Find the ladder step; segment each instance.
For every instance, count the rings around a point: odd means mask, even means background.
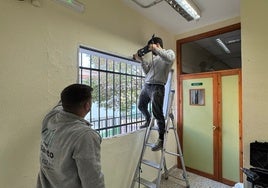
[[[184,155],[182,155],[177,153],[166,151],[165,152],[165,153],[176,156],[180,157]]]
[[[158,130],[160,129],[156,126],[152,126],[151,128],[150,126],[150,130]]]
[[[159,128],[157,126],[153,126],[149,129],[153,130],[157,130],[158,132]],[[168,126],[168,131],[169,129],[173,130],[176,129],[174,127],[170,126],[169,128]]]
[[[148,188],[156,188],[156,184],[147,180],[143,178],[137,178],[136,181],[141,183],[143,185],[147,187]]]
[[[144,159],[143,158],[142,163],[157,169],[160,169],[160,164],[155,163],[155,162]]]

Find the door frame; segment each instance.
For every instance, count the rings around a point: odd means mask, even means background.
[[[188,171],[192,172],[197,174],[229,185],[234,185],[235,182],[222,178],[222,136],[221,132],[222,124],[222,106],[221,99],[222,95],[221,90],[221,77],[229,75],[238,75],[238,81],[239,81],[238,85],[239,95],[238,100],[239,104],[239,136],[238,134],[239,140],[239,163],[240,169],[243,165],[243,159],[242,161],[243,154],[242,147],[243,149],[242,140],[242,88],[241,69],[233,69],[231,70],[217,71],[204,73],[188,74],[179,75],[178,90],[179,88],[178,97],[178,104],[179,108],[177,112],[177,120],[178,133],[180,140],[181,145],[183,151],[183,93],[182,82],[184,79],[207,78],[213,78],[213,94],[214,98],[213,103],[213,124],[217,126],[213,134],[213,165],[214,163],[213,175],[193,169],[187,168]],[[244,181],[243,180],[243,174],[240,170],[240,182]],[[178,164],[180,164],[179,159],[178,157]]]

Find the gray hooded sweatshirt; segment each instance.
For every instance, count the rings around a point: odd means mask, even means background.
[[[100,152],[101,136],[89,126],[92,126],[86,120],[71,113],[65,112],[60,105],[58,106],[48,113],[43,122],[41,138],[40,165],[40,171],[38,175],[37,184],[36,188],[105,188],[104,181],[104,177],[101,171],[100,156]]]
[[[154,51],[156,55],[157,56],[154,56],[152,61],[150,62],[142,61],[142,68],[146,75],[145,78],[145,83],[150,84],[154,84],[165,85],[167,81],[169,73],[175,59],[175,53],[170,49],[168,50],[156,48]]]

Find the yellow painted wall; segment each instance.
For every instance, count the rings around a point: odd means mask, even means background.
[[[173,36],[127,7],[118,0],[112,1],[105,1],[105,6],[101,1],[81,0],[86,6],[86,12],[81,14],[57,4],[53,1],[41,1],[41,8],[32,7],[29,0],[21,1],[0,1],[0,89],[0,131],[0,187],[17,188],[25,188],[34,187],[38,166],[40,131],[41,120],[45,114],[58,100],[59,92],[67,85],[76,81],[77,57],[77,47],[81,44],[128,57],[138,49],[143,46],[153,33],[164,38],[166,48],[175,48],[175,42]],[[268,103],[266,99],[268,91],[266,73],[268,66],[266,62],[268,58],[266,51],[268,27],[266,21],[268,2],[264,0],[259,0],[257,5],[255,1],[241,1],[241,17],[221,22],[174,37],[179,39],[236,23],[241,21],[242,47],[243,102],[243,116],[244,166],[249,166],[249,143],[257,139],[261,141],[268,141],[267,115],[266,110]],[[121,174],[114,175],[115,166],[109,161],[115,161],[122,157],[118,147],[118,143],[131,145],[131,150],[137,152],[142,132],[112,139],[104,140],[102,154],[103,170],[106,176],[106,183],[111,187],[120,187],[128,184],[129,178],[117,180]],[[127,151],[122,151],[129,153],[121,165],[116,167],[118,171],[125,171],[124,162],[134,161],[138,158]],[[132,169],[134,165],[130,165],[127,169]],[[170,160],[170,167],[174,160]]]
[[[80,0],[86,7],[86,11],[81,14],[58,4],[51,0],[41,0],[41,7],[35,7],[30,4],[30,0],[21,1],[15,0],[5,0],[0,2],[0,105],[0,188],[26,188],[35,187],[36,178],[39,167],[39,149],[41,120],[44,116],[59,99],[59,94],[64,87],[77,81],[77,51],[80,44],[127,57],[131,57],[136,50],[144,46],[153,33],[163,38],[165,47],[175,49],[174,36],[151,22],[129,8],[119,0],[108,1],[90,0]],[[136,165],[143,136],[143,131],[128,135],[104,140],[102,144],[102,161],[106,184],[108,188],[128,187]],[[167,158],[168,167],[175,166],[176,158]],[[171,141],[170,147],[176,148]]]
[[[243,130],[244,152],[243,156],[244,160],[244,166],[249,168],[249,143],[257,140],[263,142],[268,142],[268,118],[267,114],[268,100],[267,101],[268,91],[267,75],[268,65],[267,61],[268,59],[268,48],[267,50],[268,38],[267,34],[268,32],[267,18],[268,12],[267,14],[268,1],[264,0],[260,0],[256,2],[245,0],[241,1],[241,23],[242,31],[241,29],[242,51],[242,66],[243,98]]]
[[[243,128],[243,167],[250,168],[249,161],[249,144],[254,141],[257,140],[261,142],[268,142],[268,127],[267,108],[268,104],[267,95],[268,91],[267,76],[268,65],[267,61],[268,57],[267,49],[268,39],[267,35],[268,31],[267,18],[267,13],[268,1],[264,0],[260,0],[256,3],[255,1],[243,0],[241,2],[241,11],[240,18],[236,18],[215,24],[176,36],[175,39],[180,39],[205,32],[226,26],[241,22],[242,60],[242,112],[243,116],[242,120]]]

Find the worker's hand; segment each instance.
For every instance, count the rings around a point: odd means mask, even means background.
[[[160,48],[160,45],[158,44],[150,44],[149,47],[150,50],[153,51],[157,48]]]
[[[140,62],[142,61],[142,58],[138,56],[137,52],[136,54],[133,54],[133,59]]]

